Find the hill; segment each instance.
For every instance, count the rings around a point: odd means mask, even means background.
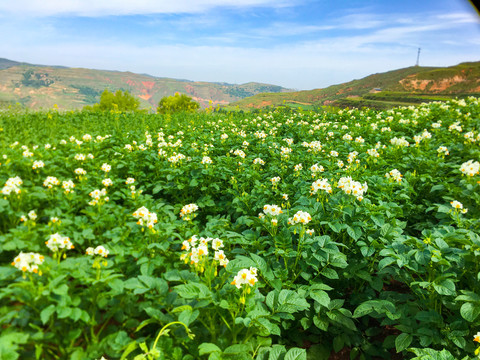
[[[61,109],[78,109],[98,102],[101,92],[106,88],[112,91],[121,90],[126,90],[139,98],[143,108],[156,107],[161,97],[173,95],[177,92],[189,95],[203,107],[222,105],[264,92],[274,93],[292,91],[279,86],[252,82],[240,85],[223,83],[199,82],[167,78],[162,78],[128,72],[110,71],[27,64],[0,58],[0,106],[19,103],[25,107],[34,109],[45,108],[52,108],[55,104]]]
[[[469,62],[445,68],[415,66],[371,75],[364,78],[332,86],[322,89],[275,94],[259,94],[230,104],[225,108],[234,109],[249,110],[268,107],[283,106],[310,108],[321,106],[358,107],[366,106],[376,108],[387,108],[400,105],[411,105],[429,101],[440,100],[448,98],[480,94],[480,62]]]

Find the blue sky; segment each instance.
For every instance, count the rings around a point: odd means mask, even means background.
[[[17,0],[0,2],[0,56],[13,60],[41,64],[125,71],[198,81],[241,83],[254,81],[274,84],[296,89],[320,88],[377,73],[415,65],[417,48],[421,47],[420,66],[452,66],[464,61],[480,61],[480,17],[467,0],[230,0]]]

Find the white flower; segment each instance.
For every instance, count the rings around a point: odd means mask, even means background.
[[[190,204],[183,206],[180,212],[180,217],[187,221],[192,220],[195,216],[195,214],[194,213],[199,209],[197,205],[193,203],[191,204]]]
[[[312,220],[311,215],[307,212],[302,211],[298,211],[293,217],[289,219],[288,223],[293,225],[300,224],[307,224]]]
[[[462,164],[460,168],[460,171],[464,174],[468,176],[472,176],[480,174],[479,173],[480,168],[480,164],[478,161],[468,160],[468,161]]]
[[[403,176],[397,169],[394,169],[389,172],[385,174],[385,177],[389,178],[387,179],[392,179],[392,180],[397,182],[400,183],[402,179],[402,175]]]
[[[34,169],[34,170],[39,168],[43,168],[45,166],[44,162],[40,160],[41,161],[34,161],[33,166],[32,164],[32,169]]]
[[[60,183],[60,182],[57,178],[52,176],[48,176],[45,180],[44,179],[43,186],[48,187],[50,190],[53,186],[61,184]]]
[[[312,183],[311,190],[311,194],[315,194],[320,190],[326,191],[328,193],[332,193],[332,189],[330,184],[328,183],[328,179],[325,179],[321,178]]]
[[[73,187],[74,189],[75,185],[72,180],[67,180],[69,181],[63,181],[62,183],[62,187],[65,191],[66,195],[67,194],[71,192],[74,192]]]
[[[212,164],[212,162],[211,158],[207,156],[203,156],[201,163],[202,164]]]
[[[406,141],[404,137],[399,138],[395,137],[391,139],[390,142],[393,145],[395,145],[399,147],[408,147],[409,145],[408,141]]]
[[[31,210],[28,214],[29,219],[33,221],[35,221],[37,219],[37,215],[35,211],[33,210]]]
[[[263,165],[266,163],[260,158],[255,158],[253,162],[253,164],[256,164]]]
[[[281,178],[279,177],[274,177],[270,179],[270,180],[274,186],[278,184],[280,182]]]
[[[104,179],[102,180],[102,184],[106,187],[111,186],[113,185],[113,181],[109,178]]]
[[[212,240],[212,249],[217,250],[218,250],[224,246],[222,240],[218,238],[216,238]]]
[[[150,229],[152,229],[157,221],[157,217],[156,213],[150,212],[147,208],[143,206],[135,211],[132,216],[138,219],[137,224],[142,226],[146,226]]]
[[[214,260],[219,261],[219,265],[222,266],[226,267],[229,261],[226,257],[223,251],[224,250],[217,250],[219,251],[215,251],[214,258]]]
[[[275,217],[283,213],[282,208],[276,205],[264,205],[263,210],[263,212],[267,215],[274,217]]]
[[[338,183],[338,188],[341,188],[346,194],[350,194],[355,196],[360,202],[363,198],[364,193],[366,193],[368,189],[368,187],[366,183],[362,184],[359,182],[355,181],[350,177],[341,177]]]
[[[104,246],[100,245],[101,246],[97,246],[94,250],[94,254],[96,255],[99,255],[106,258],[108,256],[109,252]]]
[[[231,284],[236,286],[238,289],[242,289],[242,285],[248,285],[252,288],[256,283],[258,281],[257,276],[257,269],[255,268],[251,268],[249,269],[243,269],[238,272]]]
[[[11,265],[15,266],[18,269],[24,272],[31,272],[38,273],[38,266],[44,263],[44,256],[40,254],[31,252],[27,253],[20,252],[20,254],[16,256]]]
[[[86,175],[87,172],[82,168],[78,168],[74,170],[74,172],[75,174],[80,176],[85,175]]]
[[[60,250],[58,249],[65,249],[69,250],[74,248],[73,244],[71,243],[70,238],[66,237],[63,236],[57,233],[50,235],[48,241],[45,242],[46,245],[51,251],[56,252]]]
[[[464,208],[466,209],[463,208],[463,204],[456,200],[455,200],[450,203],[452,207],[453,208],[464,214],[467,213],[468,209]]]

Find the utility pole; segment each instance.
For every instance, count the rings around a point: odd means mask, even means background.
[[[419,59],[421,48],[418,48],[417,58],[416,65],[417,66],[419,66]]]

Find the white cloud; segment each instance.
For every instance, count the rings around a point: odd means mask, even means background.
[[[266,7],[283,7],[292,5],[293,0],[179,0],[137,0],[133,1],[129,0],[50,0],[46,1],[34,0],[16,0],[14,1],[4,1],[0,2],[0,13],[34,17],[61,16],[65,15],[70,16],[85,16],[92,17],[107,16],[130,15],[165,14],[176,13],[201,13],[216,7],[228,7],[232,8],[253,7],[265,6]]]
[[[80,43],[70,44],[66,43],[52,44],[45,46],[33,46],[28,49],[18,48],[0,49],[1,55],[15,60],[41,64],[46,64],[147,73],[155,76],[204,81],[238,83],[245,83],[251,81],[269,83],[297,89],[307,89],[320,88],[377,73],[415,65],[416,49],[399,46],[384,46],[380,48],[375,46],[352,47],[349,51],[338,51],[353,44],[344,42],[336,43],[323,42],[319,44],[309,43],[293,45],[282,45],[270,49],[242,48],[223,46],[187,46],[181,45],[141,47],[132,45],[118,44],[107,45],[102,44]],[[435,48],[422,49],[420,65],[441,66],[455,65],[460,62],[480,60],[480,50],[474,51],[470,49],[449,54],[440,46]]]

